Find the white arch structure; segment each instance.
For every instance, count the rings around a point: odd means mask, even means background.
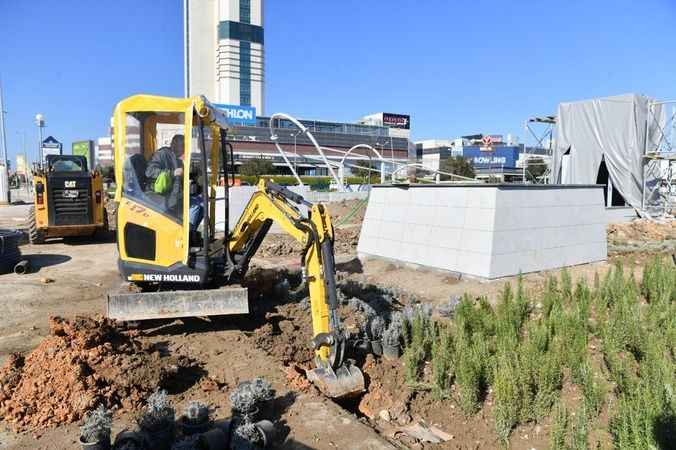
[[[291,116],[285,113],[275,113],[270,117],[269,126],[271,137],[278,151],[285,161],[300,185],[303,185],[302,181],[288,159],[285,153],[277,141],[279,137],[274,133],[273,122],[275,118],[281,118],[289,120],[301,130],[301,132],[307,136],[315,147],[323,160],[330,174],[337,184],[341,185],[341,180],[336,175],[325,155],[323,151],[310,131],[300,122]]]
[[[278,137],[274,130],[273,123],[275,119],[286,119],[292,122],[303,134],[307,135],[314,146],[317,149],[318,155],[304,155],[308,158],[323,161],[332,177],[337,185],[344,189],[344,179],[343,172],[346,165],[345,160],[356,149],[363,148],[371,151],[381,163],[380,170],[368,168],[361,168],[375,172],[380,172],[381,176],[381,183],[384,183],[384,167],[383,163],[387,162],[397,167],[391,173],[392,181],[398,173],[409,168],[414,168],[438,175],[443,175],[453,177],[465,181],[477,182],[474,179],[429,168],[420,163],[410,163],[404,164],[398,163],[393,160],[385,160],[377,150],[368,144],[357,144],[346,151],[320,146],[312,134],[303,124],[293,117],[285,113],[275,113],[270,117],[269,124],[271,138],[278,152],[282,157],[301,187],[303,183],[278,141]],[[339,162],[329,161],[324,152],[324,151],[330,151],[344,155]],[[340,177],[337,176],[333,169],[335,166],[339,171]],[[365,155],[371,160],[371,155]],[[356,167],[348,164],[347,167]]]

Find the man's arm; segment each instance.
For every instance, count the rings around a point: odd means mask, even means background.
[[[155,152],[152,156],[150,161],[148,162],[145,174],[148,179],[156,179],[160,174],[162,170],[166,170],[166,164],[163,163],[162,159],[161,150]]]

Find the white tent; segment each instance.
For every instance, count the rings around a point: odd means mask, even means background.
[[[651,109],[650,105],[653,99],[637,94],[626,94],[616,96],[573,102],[561,103],[558,108],[552,163],[552,177],[555,182],[566,184],[596,184],[601,162],[605,161],[608,171],[610,181],[629,205],[640,210],[642,205],[643,161],[646,137],[651,143],[659,139],[659,124],[664,122],[661,106],[656,105]],[[569,155],[565,162],[564,155]]]

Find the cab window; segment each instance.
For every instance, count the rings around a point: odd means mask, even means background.
[[[51,170],[55,172],[82,172],[85,170],[81,165],[80,161],[76,160],[68,159],[61,159],[54,161],[51,165]]]
[[[183,218],[183,160],[185,153],[184,123],[185,117],[183,113],[136,112],[127,114],[126,123],[125,161],[123,168],[123,196],[129,198],[169,217],[180,224]]]

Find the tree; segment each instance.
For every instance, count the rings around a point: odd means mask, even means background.
[[[366,183],[372,184],[380,182],[379,163],[371,160],[358,160],[352,168],[351,166],[351,171],[354,176],[361,177],[364,181]]]
[[[452,156],[441,161],[440,166],[440,171],[457,175],[468,178],[475,178],[475,172],[471,161],[460,156]],[[446,175],[441,175],[440,179],[445,181],[454,179],[453,177]]]
[[[240,174],[246,176],[253,176],[258,179],[263,175],[271,175],[275,173],[275,168],[271,160],[266,159],[259,157],[255,158],[247,159],[240,167]]]

